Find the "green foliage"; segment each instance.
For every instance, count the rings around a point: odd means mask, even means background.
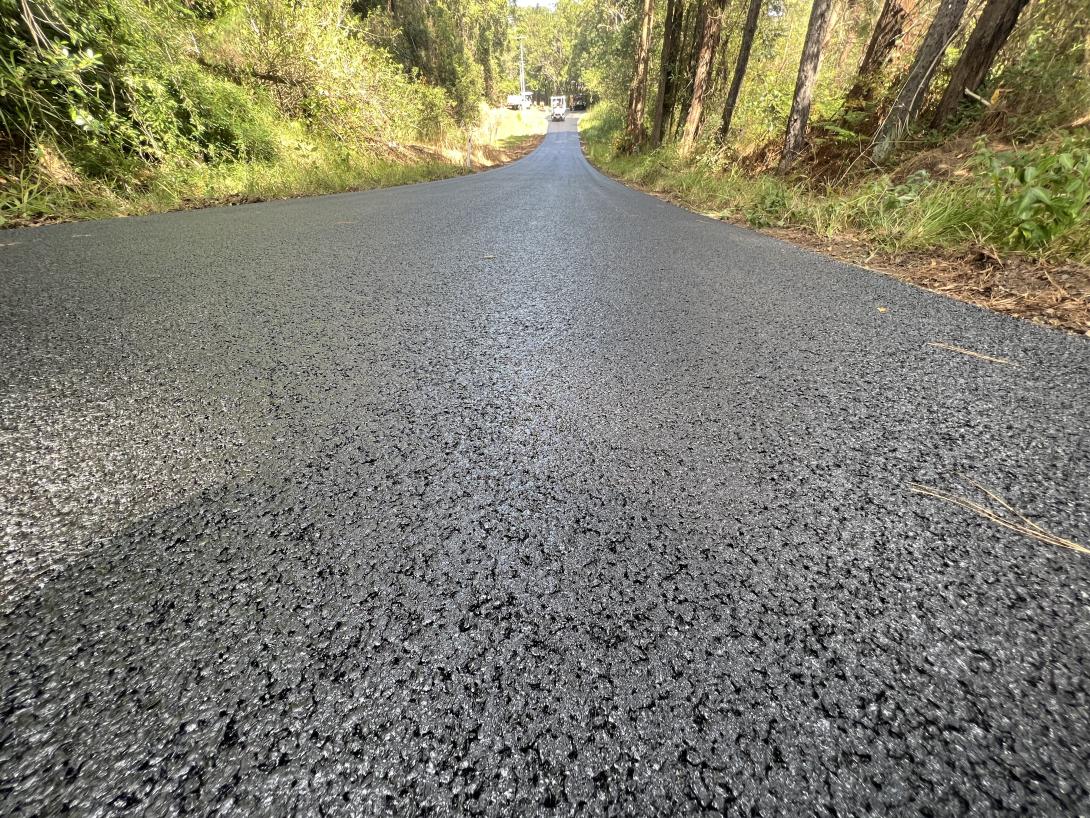
[[[1090,110],[1090,18],[1086,13],[1086,0],[1031,0],[979,89],[992,105],[967,101],[942,134],[916,130],[907,144],[940,144],[952,131],[1039,138],[1056,128],[1083,121]],[[793,100],[796,77],[812,4],[811,0],[767,0],[759,19],[752,52],[726,145],[721,144],[716,130],[739,51],[748,3],[726,3],[719,45],[714,57],[713,78],[704,105],[704,120],[693,157],[753,157],[758,163],[775,162]],[[872,139],[890,108],[933,16],[934,3],[906,4],[908,16],[869,76],[859,77],[860,62],[884,4],[879,0],[863,0],[839,11],[838,23],[830,29],[811,100],[809,146],[825,171],[837,162],[845,166],[872,148]],[[558,56],[569,76],[576,74],[605,98],[624,103],[632,70],[632,38],[639,3],[616,0],[560,0],[555,13],[536,10],[536,27],[550,32],[544,38],[563,45]],[[678,35],[684,52],[675,64],[681,89],[666,136],[675,139],[692,89],[694,30],[701,6],[693,0],[681,0],[685,15]],[[928,108],[940,98],[980,7],[972,5],[964,27],[946,51],[925,98],[918,127],[929,119]],[[661,47],[664,0],[657,3],[655,44]],[[655,94],[653,81],[647,107],[649,119]],[[579,42],[596,42],[594,47],[581,52]]]
[[[541,95],[584,93],[616,101],[622,99],[630,77],[635,17],[631,0],[558,0],[554,10],[543,7],[517,7],[513,9],[514,28],[511,35],[523,38],[526,56],[527,88]],[[517,78],[518,42],[511,40],[508,76]],[[507,86],[509,92],[518,91],[517,84],[512,83]]]
[[[592,144],[596,144],[613,136],[624,127],[625,115],[624,110],[620,104],[611,100],[606,100],[597,106],[580,121],[580,131]]]
[[[740,208],[748,223],[755,227],[779,226],[785,223],[786,217],[790,210],[789,204],[790,192],[784,182],[776,177],[766,175],[757,179],[751,195],[746,201],[742,202]]]
[[[903,181],[897,184],[891,184],[887,177],[883,178],[878,186],[882,194],[879,200],[878,213],[887,214],[917,204],[934,186],[933,179],[927,171],[921,169],[912,173]]]
[[[15,6],[14,0],[0,0],[6,7],[0,42],[0,125],[27,151],[43,140],[59,146],[79,171],[97,177],[131,173],[135,164],[160,161],[181,155],[200,161],[270,159],[278,148],[269,131],[278,114],[265,92],[259,88],[244,88],[204,70],[187,56],[184,35],[191,20],[187,15],[129,0],[101,0],[91,3]],[[42,17],[27,15],[22,9],[36,9]]]
[[[298,119],[348,145],[360,145],[371,139],[439,139],[447,128],[454,126],[449,98],[441,89],[428,85],[406,73],[389,55],[367,44],[361,22],[338,2],[278,0],[247,0],[240,9],[217,25],[221,32],[209,57],[220,70],[247,85],[261,82],[285,115]]]
[[[1090,21],[1085,0],[1037,0],[1023,14],[1016,29],[1001,53],[984,90],[985,96],[995,95],[1003,127],[1010,134],[1024,139],[1042,135],[1055,128],[1065,126],[1090,112]]]
[[[922,250],[963,245],[981,237],[984,213],[979,205],[982,187],[974,184],[962,186],[937,182],[925,171],[916,171],[900,183],[893,182],[887,175],[844,190],[806,191],[807,195],[813,196],[825,218],[821,231],[831,235],[843,232],[863,234],[882,247],[893,250]]]
[[[156,166],[137,191],[85,181],[78,185],[56,185],[28,169],[10,179],[0,190],[0,225],[38,222],[43,219],[78,218],[154,212],[192,206],[253,201],[396,185],[454,176],[463,172],[462,165],[438,160],[404,162],[350,153],[329,140],[291,141],[295,128],[288,128],[281,157],[273,161],[199,163],[170,161]]]
[[[911,144],[926,146],[936,157],[935,172],[869,168],[861,161],[869,152],[875,132],[915,54],[896,44],[876,73],[860,86],[866,93],[846,104],[846,94],[856,84],[859,61],[883,3],[867,0],[854,11],[851,23],[832,27],[812,99],[809,163],[800,161],[796,177],[785,178],[763,171],[775,165],[789,110],[811,3],[807,0],[776,0],[765,5],[727,144],[719,143],[715,127],[739,45],[745,3],[728,4],[712,87],[705,103],[705,123],[695,151],[680,162],[670,141],[656,150],[628,157],[616,108],[608,107],[586,119],[584,132],[592,161],[622,178],[678,197],[695,208],[721,212],[755,226],[803,226],[826,236],[853,234],[889,250],[907,250],[984,245],[996,251],[1030,253],[1041,258],[1090,261],[1090,142],[1063,136],[1071,127],[1084,126],[1090,107],[1090,20],[1085,13],[1085,0],[1031,0],[980,89],[991,105],[965,104],[945,132],[913,132]],[[961,139],[942,157],[945,140],[964,134],[1001,134],[1036,147],[992,153],[982,148],[975,159],[966,163]],[[961,38],[948,50],[923,108],[937,99],[965,41]],[[598,62],[624,78],[631,69],[602,54]],[[919,7],[907,24],[926,27],[929,8]],[[614,103],[625,100],[624,84],[615,84],[611,93]],[[686,26],[692,25],[694,5],[687,4]],[[602,6],[604,0],[584,0],[583,6]],[[678,108],[668,134],[677,133]],[[692,31],[686,28],[685,41],[691,49]]]
[[[49,196],[41,181],[29,170],[24,169],[12,178],[0,190],[0,214],[5,214],[8,218],[26,221],[31,221],[43,215],[43,208],[49,208]]]
[[[187,201],[186,184],[202,188],[201,178],[218,180],[207,195],[217,199],[223,182],[244,197],[290,192],[292,183],[308,190],[368,183],[370,168],[387,166],[373,157],[393,142],[463,143],[462,123],[475,124],[490,71],[476,61],[474,47],[495,64],[491,51],[503,38],[507,19],[495,20],[504,0],[449,4],[444,31],[451,43],[433,42],[433,48],[450,50],[451,73],[436,85],[371,43],[364,23],[343,0],[201,0],[180,4],[157,0],[0,0],[0,219],[22,221],[75,212],[117,211],[122,201],[156,207],[164,200]],[[461,39],[462,23],[473,14],[487,22],[476,26],[476,44]]]
[[[1012,151],[995,154],[982,151],[978,158],[992,184],[993,230],[1003,232],[1005,242],[1017,247],[1038,250],[1071,231],[1077,224],[1085,228],[1090,220],[1090,142],[1069,140],[1057,148],[1043,148],[1027,151]]]
[[[476,125],[477,107],[483,97],[498,103],[504,78],[513,74],[503,61],[508,52],[508,18],[510,11],[506,0],[404,0],[389,5],[375,0],[357,0],[352,6],[363,15],[363,28],[367,40],[385,44],[399,63],[406,69],[445,91],[453,100],[453,115],[459,125]]]

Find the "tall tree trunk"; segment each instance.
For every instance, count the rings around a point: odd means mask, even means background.
[[[747,71],[748,63],[760,16],[763,0],[750,0],[741,40],[740,49],[728,93],[718,134],[720,142],[725,142],[728,136],[734,112],[736,108],[743,80]]]
[[[1007,40],[1028,0],[988,0],[959,60],[954,69],[948,86],[934,114],[931,127],[940,127],[957,109],[962,101],[965,90],[974,91],[982,84],[998,53]]]
[[[648,80],[651,38],[655,1],[651,0],[643,0],[643,8],[641,16],[641,23],[632,82],[630,88],[628,111],[626,127],[627,139],[630,149],[634,149],[642,142],[645,135],[643,123]]]
[[[673,84],[674,86],[675,57],[674,52],[677,48],[680,31],[682,7],[681,0],[668,0],[664,22],[664,31],[660,65],[660,75],[653,116],[651,143],[654,148],[661,144],[665,122],[669,119],[674,99]]]
[[[685,61],[683,65],[684,71],[684,85],[678,88],[681,103],[676,132],[679,139],[684,127],[692,100],[693,82],[699,60],[701,40],[707,17],[707,0],[696,0],[693,11],[686,52],[682,55]]]
[[[802,149],[822,53],[832,13],[832,0],[814,0],[799,66],[791,111],[789,115],[783,152],[780,167],[781,172],[789,169],[795,158]]]
[[[690,153],[696,141],[702,121],[705,98],[709,87],[724,10],[727,0],[714,0],[707,12],[703,29],[699,42],[696,67],[693,77],[693,89],[680,146],[680,152],[683,156]]]
[[[935,73],[949,45],[956,34],[968,0],[940,0],[940,5],[916,56],[904,85],[897,97],[888,116],[876,136],[872,156],[875,162],[882,162],[888,157],[896,143],[915,119]]]
[[[665,110],[669,112],[668,116],[664,117],[663,136],[676,130],[675,125],[675,119],[678,114],[678,104],[682,97],[685,74],[686,57],[688,46],[688,35],[689,23],[693,13],[693,6],[689,4],[688,0],[679,0],[678,4],[679,27],[673,55],[672,82],[669,90],[670,98],[665,103]]]
[[[917,4],[917,0],[885,0],[881,12],[870,37],[857,73],[856,79],[846,98],[846,107],[856,107],[872,98],[875,82],[885,68],[904,30],[905,23]]]

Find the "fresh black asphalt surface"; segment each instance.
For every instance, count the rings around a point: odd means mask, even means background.
[[[0,233],[0,508],[3,542],[0,617],[0,815],[600,815],[1090,815],[1090,557],[1020,536],[950,504],[910,492],[913,481],[951,491],[963,475],[994,489],[1037,522],[1076,541],[1090,542],[1090,341],[985,312],[677,208],[604,179],[583,161],[570,119],[523,161],[476,176],[389,190]],[[931,345],[943,342],[1011,361],[1009,366]]]

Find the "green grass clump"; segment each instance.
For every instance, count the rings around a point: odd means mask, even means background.
[[[994,153],[980,152],[976,162],[991,183],[992,193],[986,213],[990,235],[1000,237],[1007,245],[1034,251],[1053,249],[1076,258],[1090,256],[1090,139],[1066,139],[1060,146],[1044,146],[1029,150]]]
[[[56,184],[40,174],[25,171],[0,190],[0,223],[22,224],[43,221],[144,214],[189,207],[245,202],[393,186],[450,177],[466,172],[460,164],[428,158],[409,162],[349,152],[326,140],[277,145],[276,157],[266,160],[206,162],[173,160],[157,164],[145,170],[138,185],[112,185],[81,180],[75,184]]]

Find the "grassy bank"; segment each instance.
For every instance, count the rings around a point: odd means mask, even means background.
[[[386,23],[363,17],[347,0],[296,3],[289,0],[209,0],[181,5],[152,0],[0,0],[0,226],[151,212],[211,204],[335,192],[441,178],[505,160],[523,142],[544,129],[543,115],[491,110],[482,103],[481,67],[464,59],[465,43],[454,37],[443,49],[460,67],[442,84],[429,83],[415,67],[397,61],[372,28]],[[465,162],[466,141],[472,142],[473,163]]]
[[[579,124],[588,158],[605,173],[700,212],[770,231],[838,257],[877,269],[972,302],[1078,332],[1090,331],[1090,138],[1073,134],[1018,148],[974,142],[941,144],[885,171],[856,171],[820,181],[800,175],[785,178],[735,157],[703,155],[695,161],[683,161],[672,145],[632,155],[615,150],[622,123],[619,108],[602,104]]]
[[[120,175],[99,178],[78,172],[55,147],[38,147],[31,166],[0,180],[0,227],[24,226],[51,222],[149,214],[173,210],[379,188],[447,178],[498,165],[518,157],[539,141],[547,126],[543,113],[494,110],[484,113],[480,127],[470,130],[471,161],[466,162],[466,146],[461,133],[440,143],[379,143],[362,150],[348,150],[293,123],[282,123],[276,133],[276,150],[269,159],[232,159],[209,162],[182,157],[144,165],[127,178]]]
[[[275,161],[218,163],[214,165],[182,162],[156,166],[130,181],[88,179],[71,172],[60,155],[48,156],[43,162],[51,171],[28,173],[14,179],[0,193],[0,225],[11,227],[51,222],[145,214],[188,208],[337,192],[442,178],[463,172],[460,166],[441,160],[406,162],[347,154],[325,145],[310,148],[285,150]]]

